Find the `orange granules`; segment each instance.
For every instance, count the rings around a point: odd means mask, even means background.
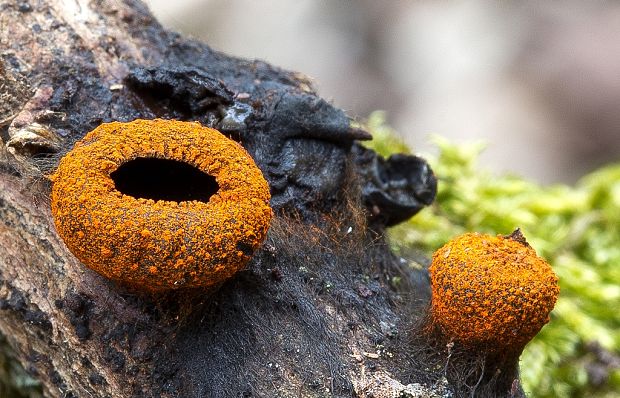
[[[195,123],[166,120],[137,120],[127,123],[105,123],[89,133],[63,158],[52,178],[51,208],[57,231],[72,253],[87,266],[108,278],[151,291],[214,285],[230,277],[246,264],[265,238],[272,217],[268,184],[250,156],[240,145],[214,130]],[[111,175],[122,165],[138,158],[168,159],[185,163],[215,178],[218,188],[206,201],[194,200],[183,201],[146,199],[122,193],[116,187]]]
[[[452,240],[434,253],[432,263],[429,269],[432,289],[432,323],[440,327],[445,336],[460,342],[465,346],[474,347],[489,352],[520,352],[523,348],[549,320],[549,315],[555,304],[559,291],[558,279],[548,263],[537,255],[518,230],[508,237],[471,233],[465,234]]]

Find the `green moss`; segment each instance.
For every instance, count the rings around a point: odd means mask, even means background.
[[[516,176],[493,174],[477,166],[476,161],[484,146],[479,143],[457,146],[444,139],[435,138],[440,154],[429,160],[439,180],[437,200],[431,208],[424,210],[407,222],[390,229],[390,235],[395,249],[412,248],[431,253],[455,236],[470,231],[506,235],[519,226],[540,255],[548,260],[560,278],[561,293],[550,322],[527,347],[521,359],[521,372],[525,390],[534,397],[608,397],[620,389],[620,369],[608,369],[608,377],[603,386],[595,386],[586,369],[598,359],[589,347],[595,342],[616,356],[620,355],[620,258],[620,164],[608,165],[586,176],[574,186],[560,185],[542,186]],[[392,145],[391,137],[385,137],[386,128],[369,123],[367,127],[376,138],[368,145],[383,152],[400,151],[400,144]]]

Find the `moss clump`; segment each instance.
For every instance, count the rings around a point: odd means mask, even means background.
[[[429,272],[431,277],[432,299],[431,317],[433,323],[440,327],[445,336],[471,348],[476,348],[489,353],[508,352],[518,355],[524,347],[548,321],[559,292],[558,279],[551,268],[525,241],[518,231],[507,237],[473,233],[464,234],[450,241],[434,253]]]
[[[230,277],[246,263],[265,238],[272,215],[268,185],[248,153],[238,144],[212,129],[193,123],[168,120],[137,120],[127,123],[105,123],[89,133],[63,158],[52,178],[51,206],[57,231],[72,253],[87,266],[108,278],[150,291],[215,285]],[[154,200],[121,192],[111,175],[122,166],[138,159],[160,159],[183,163],[215,179],[217,185],[213,193],[199,200]],[[139,174],[122,183],[144,185]],[[157,183],[157,176],[141,176],[153,180]],[[152,191],[152,187],[143,187],[139,190]],[[180,186],[170,182],[177,191]],[[200,186],[193,191],[202,191]],[[174,197],[176,193],[166,192]]]

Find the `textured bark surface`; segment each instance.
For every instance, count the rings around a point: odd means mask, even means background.
[[[349,117],[316,95],[309,80],[301,74],[283,71],[263,62],[233,58],[162,29],[139,1],[42,0],[26,2],[0,1],[0,331],[25,369],[41,382],[44,396],[107,397],[372,396],[376,397],[447,395],[437,364],[425,363],[420,353],[409,348],[415,315],[429,298],[426,272],[391,254],[382,237],[384,227],[405,220],[435,198],[435,178],[423,159],[401,155],[385,160],[355,142],[370,135],[350,126]],[[213,291],[182,290],[156,295],[141,293],[113,283],[84,267],[68,251],[54,230],[49,207],[50,183],[46,177],[75,142],[100,123],[155,117],[197,121],[217,129],[241,143],[253,157],[270,184],[275,217],[267,240],[246,269]]]

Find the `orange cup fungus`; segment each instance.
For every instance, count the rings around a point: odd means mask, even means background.
[[[559,293],[558,279],[548,263],[537,255],[533,248],[526,242],[518,229],[511,235],[505,237],[474,233],[467,233],[452,240],[434,253],[430,269],[432,296],[431,316],[433,324],[439,327],[444,335],[466,346],[497,353],[520,352],[523,348],[549,320],[549,315],[554,306]]]
[[[249,154],[238,144],[215,130],[196,123],[167,120],[137,120],[127,123],[106,123],[87,134],[61,161],[52,178],[51,207],[57,231],[71,252],[85,265],[108,278],[150,291],[215,285],[230,277],[246,264],[265,238],[272,215],[268,185]]]

